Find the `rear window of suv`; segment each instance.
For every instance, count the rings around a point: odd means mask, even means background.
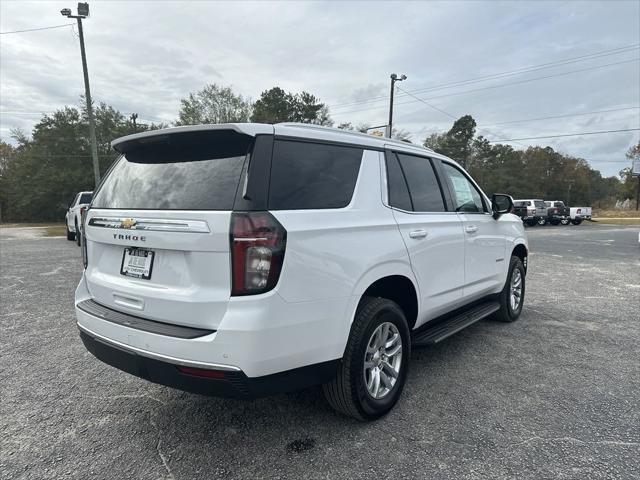
[[[119,209],[204,210],[232,210],[246,156],[252,144],[252,137],[222,131],[193,134],[177,134],[152,137],[133,146],[121,156],[94,197],[93,208]]]
[[[297,141],[275,140],[274,145],[271,169],[269,196],[269,210],[317,209],[328,209],[345,207],[351,202],[360,168],[363,152],[362,148]]]
[[[93,196],[92,193],[85,193],[83,194],[82,194],[78,203],[81,204],[86,204],[91,203],[92,197]]]

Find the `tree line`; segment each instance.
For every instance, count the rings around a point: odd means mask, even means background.
[[[583,159],[569,156],[547,147],[533,147],[517,150],[508,145],[490,143],[485,137],[476,135],[476,121],[467,115],[456,120],[448,132],[432,134],[423,141],[425,146],[456,160],[465,166],[488,194],[502,192],[523,198],[561,199],[568,203],[608,207],[617,201],[633,197],[635,184],[628,168],[620,172],[620,177],[604,177]],[[60,221],[68,205],[78,191],[93,190],[93,176],[86,107],[66,106],[50,114],[43,115],[30,134],[17,130],[12,130],[13,144],[0,140],[0,213],[2,221]],[[332,126],[329,107],[309,92],[287,92],[277,86],[264,91],[255,102],[234,92],[231,87],[210,84],[182,99],[177,119],[170,124],[156,123],[139,123],[105,103],[98,103],[95,108],[96,132],[101,173],[105,174],[117,156],[110,148],[111,140],[128,134],[171,126],[210,123],[256,122],[265,123],[298,122]],[[347,121],[336,128],[366,132],[370,129],[367,124],[353,125]],[[410,142],[410,135],[405,130],[393,130],[393,137]],[[640,155],[640,143],[628,156]]]

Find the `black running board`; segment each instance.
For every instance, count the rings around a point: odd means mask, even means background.
[[[452,335],[492,314],[500,309],[500,304],[496,301],[488,301],[475,306],[452,317],[437,322],[432,326],[427,325],[425,329],[415,333],[412,339],[412,346],[424,346],[438,343]]]

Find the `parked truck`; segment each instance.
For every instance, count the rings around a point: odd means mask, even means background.
[[[518,200],[514,200],[514,213],[520,217],[525,225],[534,226],[537,224],[543,225],[546,223],[547,207],[542,199],[520,199]]]
[[[553,200],[555,201],[545,201],[547,208],[547,222],[556,225],[560,224],[565,225],[571,223],[574,225],[580,225],[584,219],[590,220],[592,216],[592,207],[568,207],[561,201]],[[544,224],[539,221],[538,224]]]
[[[547,211],[546,222],[547,222],[553,225],[560,225],[558,224],[567,225],[570,223],[570,208],[566,206],[563,201],[553,200],[555,201],[545,201],[545,205],[547,206]]]

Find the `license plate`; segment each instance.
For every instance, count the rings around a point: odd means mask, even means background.
[[[154,256],[154,252],[149,250],[137,248],[125,248],[120,273],[124,275],[147,280],[151,277]]]

